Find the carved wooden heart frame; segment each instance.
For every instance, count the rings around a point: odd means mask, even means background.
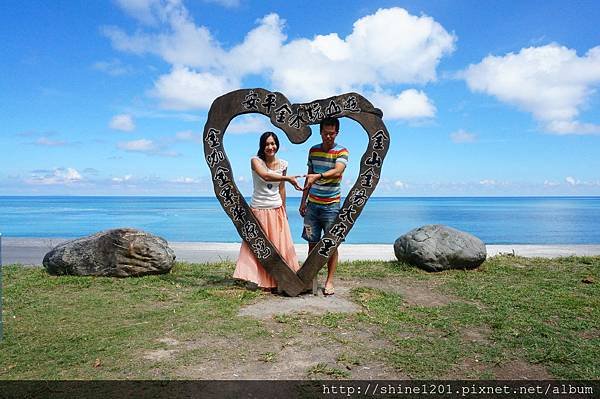
[[[218,98],[211,105],[203,135],[205,159],[211,171],[215,193],[222,206],[233,222],[240,236],[248,245],[268,273],[275,278],[280,289],[290,296],[295,296],[306,290],[333,250],[337,248],[351,229],[377,184],[379,180],[383,161],[388,150],[390,136],[382,120],[383,113],[358,93],[350,93],[302,104],[291,104],[283,94],[256,88],[233,91]],[[369,142],[366,150],[362,157],[359,176],[346,198],[332,227],[316,245],[298,272],[294,273],[268,238],[235,184],[231,167],[223,146],[223,137],[229,124],[234,117],[249,113],[259,113],[269,117],[273,125],[283,130],[292,144],[300,144],[306,141],[312,133],[309,125],[317,124],[326,117],[348,117],[358,122],[368,134]]]

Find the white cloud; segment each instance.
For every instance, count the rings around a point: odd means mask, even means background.
[[[578,187],[596,187],[600,186],[600,180],[582,181],[572,176],[567,176],[564,180],[567,186],[573,187],[577,186]],[[562,185],[557,182],[545,180],[544,183],[544,187],[554,187]]]
[[[354,63],[364,64],[377,75],[377,84],[388,82],[399,83],[425,83],[436,79],[436,68],[442,56],[453,51],[456,38],[432,18],[424,15],[419,17],[410,14],[405,10],[398,7],[388,9],[379,9],[375,14],[364,17],[355,22],[353,32],[347,37],[346,41],[352,49]]]
[[[459,130],[455,132],[450,134],[451,140],[455,143],[471,143],[476,141],[477,139],[477,135],[468,132],[462,129],[459,129]]]
[[[129,36],[124,32],[118,28],[113,26],[102,27],[101,32],[110,39],[114,48],[121,51],[137,54],[144,54],[151,51],[150,50],[153,38],[151,36],[138,33],[132,36]]]
[[[398,180],[394,182],[394,187],[399,189],[403,189],[407,188],[407,184],[399,180]]]
[[[68,145],[69,144],[65,141],[61,140],[53,140],[47,137],[43,136],[31,143],[36,145],[50,147],[56,147]]]
[[[171,158],[180,157],[181,155],[181,154],[173,150],[161,150],[163,151],[158,151],[154,154],[157,155],[165,157],[173,157]]]
[[[190,130],[185,130],[187,131],[181,131],[176,133],[175,138],[178,141],[191,141],[199,143],[202,143],[202,135],[199,133],[194,133],[194,132]]]
[[[235,8],[239,6],[240,4],[240,0],[204,0],[205,2],[217,4],[227,8]]]
[[[335,33],[324,36],[319,35],[312,39],[297,39],[282,46],[277,57],[273,61],[272,83],[276,87],[291,97],[306,101],[352,90],[363,91],[393,84],[422,84],[436,80],[436,68],[441,58],[454,50],[455,37],[447,32],[442,26],[430,17],[425,16],[417,17],[400,8],[379,9],[375,14],[362,17],[354,23],[352,33],[345,38],[341,38]]]
[[[484,179],[480,181],[479,184],[485,186],[493,186],[497,185],[497,182],[495,180],[491,179]]]
[[[264,117],[252,116],[244,115],[238,117],[233,120],[227,129],[227,133],[237,134],[258,133],[262,133],[266,131],[273,131],[273,127],[268,119]]]
[[[171,0],[167,1],[155,0],[115,0],[118,6],[130,16],[134,18],[143,24],[150,25],[156,25],[159,21],[164,20],[168,16],[171,11],[184,9],[180,0]],[[213,3],[228,8],[237,8],[240,4],[240,0],[202,0],[207,3]]]
[[[58,132],[52,131],[43,132],[29,131],[25,131],[17,134],[18,137],[26,137],[31,139],[32,141],[27,142],[26,144],[46,147],[59,147],[72,145],[77,143],[58,139],[51,138],[58,136]]]
[[[158,0],[116,0],[117,3],[127,14],[141,22],[150,25],[156,24],[157,20],[155,13],[159,9],[160,1]]]
[[[579,180],[571,176],[569,176],[565,178],[565,181],[568,185],[573,186],[580,184]]]
[[[216,75],[206,72],[201,73],[195,72],[185,67],[175,67],[169,74],[161,76],[156,82],[152,94],[160,99],[163,106],[168,109],[182,110],[197,109],[206,109],[219,96],[238,88],[238,84],[223,76]]]
[[[131,35],[116,27],[112,26],[104,27],[102,31],[104,35],[111,39],[113,46],[119,50],[139,54],[144,54],[148,53],[157,55],[172,65],[196,67],[218,67],[224,54],[218,43],[213,38],[207,27],[195,25],[184,5],[177,1],[173,1],[166,3],[155,1],[140,2],[145,3],[137,12],[124,8],[127,13],[139,19],[146,15],[145,10],[149,10],[152,20],[152,24],[159,24],[159,33],[148,33],[138,30],[135,34]]]
[[[594,87],[600,83],[600,46],[592,48],[583,56],[578,56],[575,50],[554,44],[544,46],[525,48],[518,53],[510,53],[504,56],[488,56],[478,64],[470,65],[462,74],[471,90],[491,95],[506,103],[513,105],[533,114],[548,132],[558,134],[585,134],[600,133],[600,125],[584,123],[577,120],[581,110],[585,108],[591,95],[595,92]]]
[[[121,61],[117,59],[114,59],[110,61],[98,61],[92,65],[93,69],[100,71],[112,76],[119,76],[128,74],[132,72],[132,68],[128,66],[123,65]]]
[[[311,48],[316,52],[320,52],[332,61],[344,61],[351,58],[352,54],[350,46],[335,33],[332,33],[328,35],[317,35],[310,44]]]
[[[135,130],[135,124],[132,116],[128,114],[120,114],[115,116],[110,120],[109,125],[111,129],[123,131],[128,132]]]
[[[98,169],[92,168],[85,168],[83,171],[84,174],[86,175],[90,175],[95,176],[99,175],[100,171]]]
[[[26,183],[36,185],[54,185],[69,184],[79,182],[83,180],[81,175],[75,168],[56,168],[51,171],[36,171],[32,172],[31,177],[25,180]]]
[[[132,152],[136,152],[143,153],[147,155],[154,155],[166,157],[177,157],[181,155],[173,150],[166,149],[164,144],[157,144],[152,140],[144,139],[135,140],[126,142],[121,142],[117,143],[117,147],[125,151]]]
[[[185,131],[181,131],[176,133],[176,139],[185,141],[192,140],[194,139],[195,135],[191,130],[187,130]]]
[[[179,177],[171,181],[174,183],[185,184],[195,184],[200,183],[200,180],[194,178],[188,177]]]
[[[549,131],[560,135],[573,134],[585,135],[590,134],[600,134],[600,125],[593,124],[589,123],[582,123],[577,121],[557,120],[556,121],[552,121],[547,124],[547,127]]]
[[[129,174],[122,177],[114,177],[110,180],[115,183],[120,183],[127,182],[131,180],[133,176]]]
[[[276,58],[281,56],[281,52],[287,36],[282,32],[286,22],[277,15],[272,13],[267,15],[261,19],[257,20],[258,26],[250,31],[245,37],[242,43],[234,46],[229,52],[221,51],[220,56],[223,57],[223,64],[227,69],[226,74],[235,76],[239,78],[247,74],[263,74],[268,75],[272,73],[273,63],[278,61]]]
[[[377,93],[368,95],[376,107],[381,108],[384,114],[384,118],[389,119],[412,119],[429,118],[434,116],[436,111],[435,107],[424,92],[413,89],[408,89],[395,96],[383,93]]]
[[[288,42],[284,32],[285,22],[276,14],[270,14],[257,21],[257,27],[249,31],[241,43],[233,45],[229,50],[222,47],[213,37],[208,28],[196,25],[183,5],[178,2],[162,7],[163,20],[156,33],[140,31],[130,35],[115,27],[108,27],[103,30],[116,49],[137,54],[153,53],[172,65],[172,72],[157,79],[152,93],[161,100],[163,107],[171,109],[203,109],[208,107],[217,96],[239,87],[246,77],[259,75],[266,79],[271,88],[282,92],[294,101],[308,101],[350,91],[369,92],[389,92],[393,84],[424,84],[436,80],[436,69],[442,57],[453,52],[456,38],[431,17],[412,15],[402,8],[381,9],[356,21],[350,34],[343,38],[336,33],[329,33],[311,38],[298,38]],[[390,110],[385,114],[390,118],[431,117],[435,112],[435,108],[423,92],[414,90],[380,95]]]
[[[152,140],[142,139],[132,141],[124,142],[120,142],[117,144],[118,148],[128,151],[137,152],[151,152],[156,151],[157,148],[155,144]]]

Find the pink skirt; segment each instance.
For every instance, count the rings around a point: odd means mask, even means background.
[[[291,235],[286,212],[283,206],[277,208],[267,209],[250,208],[261,225],[266,235],[277,249],[289,266],[295,272],[300,268]],[[273,288],[277,286],[276,280],[270,276],[257,260],[247,243],[243,241],[241,247],[239,256],[233,276],[235,278],[253,282],[263,288]]]

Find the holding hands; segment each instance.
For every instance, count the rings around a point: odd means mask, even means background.
[[[308,191],[313,184],[318,180],[324,176],[320,173],[318,174],[314,173],[310,173],[303,176],[301,176],[306,178],[305,181],[303,190],[305,192],[301,201],[299,209],[299,213],[303,218],[305,216],[307,207],[306,198]]]
[[[314,174],[310,173],[312,174],[296,175],[286,176],[285,179],[288,182],[293,185],[296,190],[301,191],[308,190],[318,179],[322,178],[322,174]],[[300,186],[297,181],[298,178],[306,178],[304,183],[304,187]]]
[[[318,180],[323,177],[323,175],[319,173],[320,174],[315,173],[311,173],[306,175],[305,185],[304,189],[310,189],[311,186]]]
[[[307,175],[293,175],[289,176],[286,176],[286,181],[293,185],[294,188],[298,191],[303,191],[303,187],[300,186],[296,179],[305,177]]]

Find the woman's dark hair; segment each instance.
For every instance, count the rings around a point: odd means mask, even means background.
[[[266,142],[269,137],[273,137],[274,140],[277,147],[277,151],[279,148],[279,141],[277,135],[273,132],[267,131],[261,135],[259,142],[259,149],[257,153],[257,156],[264,161],[266,161],[265,156],[265,152]]]

